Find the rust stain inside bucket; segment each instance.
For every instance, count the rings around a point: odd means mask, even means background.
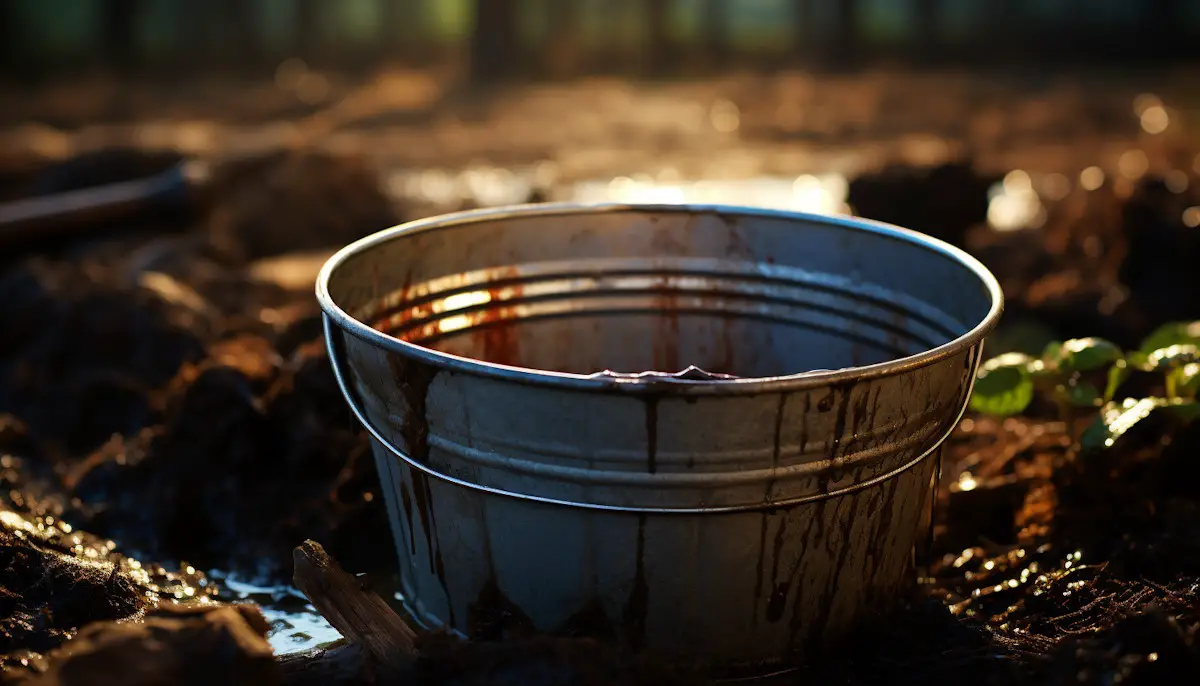
[[[442,350],[436,341],[457,334],[469,335],[470,347],[476,352],[469,357],[498,364],[517,366],[522,364],[520,355],[519,308],[512,304],[523,298],[523,285],[515,280],[520,274],[515,268],[505,267],[487,271],[487,284],[478,290],[462,291],[439,298],[427,298],[428,287],[414,286],[409,278],[402,289],[393,296],[401,305],[374,319],[371,327],[406,342]]]
[[[860,280],[755,259],[751,247],[724,234],[734,233],[724,221],[717,223],[720,253],[711,258],[673,255],[685,249],[672,247],[673,254],[655,257],[597,258],[543,262],[533,261],[414,275],[422,263],[409,264],[391,288],[378,289],[372,279],[372,298],[356,314],[375,329],[405,342],[464,358],[529,370],[591,375],[604,372],[680,374],[691,365],[713,374],[747,379],[777,377],[823,369],[836,369],[886,362],[936,347],[956,337],[955,325],[892,292],[883,292]]]
[[[686,274],[645,274],[532,276],[515,267],[509,266],[413,284],[406,280],[404,287],[374,300],[368,320],[373,328],[408,343],[467,358],[514,367],[588,375],[605,372],[681,374],[691,366],[704,370],[710,377],[761,378],[835,367],[818,355],[807,365],[802,358],[820,350],[854,349],[854,362],[877,362],[902,356],[927,344],[915,335],[891,330],[896,317],[889,313],[884,321],[867,320],[862,341],[845,341],[846,331],[831,331],[825,345],[797,344],[812,337],[812,326],[805,321],[804,305],[782,303],[760,283],[723,276],[703,277]]]

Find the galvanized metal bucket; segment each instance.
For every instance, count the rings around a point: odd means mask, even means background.
[[[1002,295],[993,275],[962,251],[912,231],[866,221],[729,207],[540,205],[454,214],[398,226],[350,245],[327,262],[317,284],[330,355],[349,405],[371,435],[400,562],[403,596],[418,621],[474,635],[507,627],[551,632],[579,628],[719,670],[791,660],[893,603],[913,580],[914,550],[928,538],[942,443],[964,412],[986,335],[1000,316]]]

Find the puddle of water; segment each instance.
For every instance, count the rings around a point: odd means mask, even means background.
[[[228,576],[220,571],[210,571],[207,578],[221,589],[217,599],[224,602],[241,601],[253,602],[259,606],[269,624],[268,641],[277,655],[304,652],[341,639],[342,635],[323,618],[299,590],[287,584],[263,585]],[[404,610],[402,598],[399,593],[399,579],[393,572],[359,576],[372,591],[388,601],[389,605],[409,624],[415,626],[415,620]]]
[[[341,634],[324,619],[298,590],[286,585],[262,586],[224,576],[219,572],[212,572],[209,577],[222,588],[221,599],[253,602],[259,605],[270,626],[267,639],[277,654],[286,654],[307,651],[341,638]]]

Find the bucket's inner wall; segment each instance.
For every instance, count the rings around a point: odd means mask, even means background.
[[[607,369],[620,372],[678,371],[692,364],[712,372],[761,377],[873,364],[921,352],[959,337],[980,322],[990,310],[990,297],[978,276],[950,256],[900,236],[832,224],[779,217],[700,212],[624,210],[560,215],[498,216],[494,219],[401,234],[349,257],[330,275],[329,292],[340,307],[374,328],[404,340],[447,353],[512,366],[585,374]]]

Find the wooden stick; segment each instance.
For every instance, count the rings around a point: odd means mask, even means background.
[[[413,663],[417,654],[415,644],[416,634],[387,604],[384,600],[342,569],[317,542],[308,540],[294,550],[294,583],[309,599],[317,610],[350,642],[359,644],[378,667],[378,675],[385,680],[398,677]]]

